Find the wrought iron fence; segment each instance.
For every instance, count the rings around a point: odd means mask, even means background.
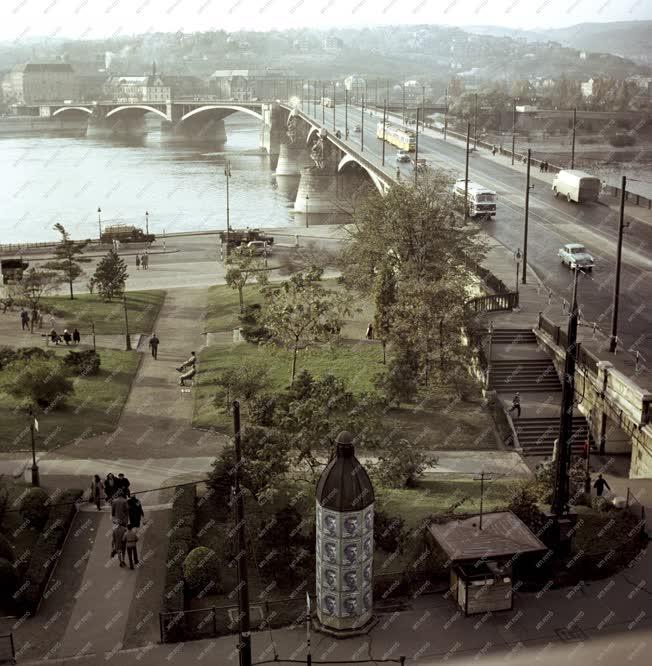
[[[469,310],[475,313],[484,312],[507,311],[518,307],[519,303],[519,294],[515,292],[509,292],[507,293],[500,293],[478,297],[469,300],[466,305]]]

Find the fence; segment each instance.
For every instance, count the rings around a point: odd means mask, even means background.
[[[519,306],[519,294],[515,292],[509,292],[507,293],[501,293],[477,297],[467,301],[466,306],[469,310],[475,313],[484,312],[509,311]]]
[[[567,347],[567,334],[560,327],[541,314],[539,317],[538,328],[552,337],[556,345],[565,348]],[[577,343],[577,362],[579,366],[597,376],[598,372],[598,364],[600,359],[592,353],[584,348],[581,343]]]
[[[7,634],[0,634],[0,664],[16,664],[15,655],[15,649],[12,632]]]

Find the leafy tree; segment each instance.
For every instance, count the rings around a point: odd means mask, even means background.
[[[219,561],[217,554],[209,548],[200,546],[190,551],[184,560],[183,565],[183,573],[185,581],[189,591],[193,596],[202,593],[216,594],[222,592],[221,569],[224,563]]]
[[[267,284],[267,275],[264,263],[245,247],[230,255],[228,261],[228,267],[225,278],[227,285],[234,289],[238,289],[240,313],[244,312],[243,290],[251,278],[255,276],[261,286]]]
[[[266,294],[263,323],[270,332],[284,347],[292,352],[291,383],[295,380],[297,355],[299,350],[337,337],[343,323],[343,316],[348,313],[347,296],[325,289],[320,283],[321,270],[315,269],[309,271],[295,274],[279,285],[269,289]]]
[[[382,445],[379,453],[378,460],[372,467],[372,473],[382,485],[392,488],[410,488],[415,487],[419,478],[427,468],[436,466],[437,459],[418,448],[418,443],[410,440],[389,437]]]
[[[21,517],[30,524],[30,526],[36,529],[41,529],[47,521],[49,515],[50,509],[48,505],[48,495],[42,488],[33,488],[22,498],[20,506]]]
[[[241,333],[245,340],[252,343],[257,344],[268,341],[270,337],[270,333],[261,322],[262,314],[262,309],[261,304],[254,304],[245,306],[244,311],[238,318],[239,320]]]
[[[386,364],[386,347],[391,331],[393,316],[393,307],[395,306],[397,295],[396,293],[397,289],[396,279],[393,271],[388,265],[383,265],[376,280],[374,292],[375,309],[374,324],[376,335],[381,341],[383,350],[383,364]]]
[[[400,347],[391,359],[386,371],[378,376],[375,381],[376,388],[382,392],[388,402],[398,406],[402,403],[410,403],[416,398],[419,389],[417,379],[419,370],[418,357],[414,350],[406,347]]]
[[[248,403],[256,397],[269,386],[269,377],[266,369],[258,364],[244,364],[238,367],[225,370],[217,377],[216,382],[218,388],[214,400],[215,404],[230,412],[232,402],[237,399]]]
[[[32,314],[30,328],[32,333],[34,329],[34,325],[41,300],[47,294],[57,288],[61,281],[56,272],[31,268],[24,274],[22,279],[19,284],[18,292],[21,298],[26,301]]]
[[[390,553],[397,551],[402,552],[404,544],[405,538],[404,530],[405,522],[403,518],[398,516],[391,516],[381,510],[376,510],[374,514],[374,539],[376,544],[384,551]]]
[[[119,256],[115,249],[111,249],[108,254],[103,257],[98,264],[93,277],[99,295],[110,302],[115,297],[120,297],[124,291],[126,280],[128,276],[126,263]]]
[[[536,493],[532,488],[530,482],[524,482],[517,485],[508,505],[507,508],[515,514],[532,532],[536,534],[540,533],[544,526],[546,521],[544,514],[538,509]]]
[[[13,397],[26,407],[32,406],[37,404],[50,410],[62,405],[68,395],[72,394],[74,389],[73,384],[68,375],[68,371],[61,361],[55,358],[34,358],[28,361],[14,361],[5,367],[0,378],[0,391]]]
[[[61,240],[54,250],[56,258],[54,261],[50,261],[44,264],[45,269],[61,272],[66,282],[68,282],[70,291],[70,298],[74,299],[73,290],[73,283],[83,272],[80,264],[91,262],[90,258],[83,256],[83,251],[89,241],[76,242],[71,240],[68,233],[60,223],[56,223],[53,228],[61,234]]]

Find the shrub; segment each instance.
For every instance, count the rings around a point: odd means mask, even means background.
[[[67,396],[73,392],[74,388],[72,383],[67,374],[67,368],[56,358],[33,358],[28,361],[18,359],[9,364],[3,371],[0,389],[11,395],[23,405],[30,405],[35,403],[45,408],[53,409],[63,404]]]
[[[2,589],[4,595],[14,595],[16,579],[14,568],[9,560],[0,556],[0,589]]]
[[[602,496],[597,496],[591,498],[591,505],[594,510],[604,513],[611,511],[614,507],[612,503],[606,498]]]
[[[537,507],[535,493],[528,482],[518,484],[507,508],[511,511],[535,534],[539,534],[543,529],[546,522],[545,516]]]
[[[64,365],[68,367],[73,374],[85,376],[95,375],[99,373],[101,361],[100,356],[95,350],[86,350],[78,352],[70,350],[64,359]]]
[[[57,502],[51,506],[49,517],[33,549],[31,558],[25,576],[26,587],[22,588],[16,600],[24,611],[34,612],[38,606],[39,602],[51,573],[58,560],[64,540],[77,509],[77,505],[84,492],[79,489],[70,489],[65,491],[57,498]]]
[[[386,372],[377,376],[375,382],[376,388],[383,393],[389,403],[397,404],[413,402],[418,392],[418,362],[415,354],[408,352],[403,352],[391,359]]]
[[[267,328],[260,322],[262,310],[260,304],[252,304],[245,307],[244,312],[239,317],[241,333],[246,341],[257,344],[270,340],[271,334]]]
[[[404,531],[404,518],[397,516],[390,516],[382,511],[376,511],[374,517],[374,536],[375,542],[384,552],[392,553],[396,551],[402,552],[405,538]]]
[[[214,550],[201,546],[190,551],[184,560],[183,565],[184,580],[190,593],[195,596],[203,591],[214,593],[221,592],[220,561]]]
[[[29,521],[30,526],[40,530],[47,522],[50,509],[47,503],[49,498],[47,493],[41,488],[31,488],[28,492],[22,499],[20,507],[20,511],[23,519]]]

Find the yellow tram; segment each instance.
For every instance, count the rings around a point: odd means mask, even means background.
[[[385,122],[383,130],[383,122],[377,123],[377,138],[382,139],[402,150],[410,152],[415,150],[415,135],[413,131],[409,129]]]

